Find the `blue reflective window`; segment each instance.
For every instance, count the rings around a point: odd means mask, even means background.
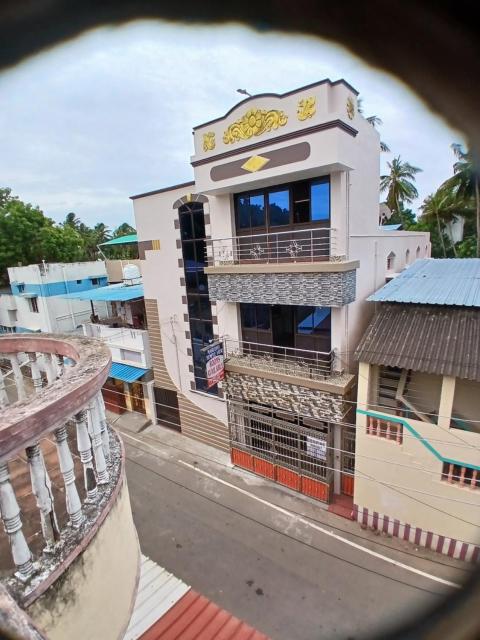
[[[329,182],[321,182],[319,183],[315,183],[311,185],[311,220],[314,221],[328,220],[330,217],[330,186]]]
[[[330,329],[331,323],[331,309],[328,307],[297,307],[296,312],[296,318],[297,334],[316,334]]]
[[[256,227],[265,225],[265,199],[264,194],[259,194],[255,195],[245,195],[237,197],[237,212],[239,228],[245,228]]]
[[[289,224],[290,220],[290,195],[289,190],[283,190],[281,191],[271,192],[268,194],[269,214],[269,222],[271,226],[277,226]]]

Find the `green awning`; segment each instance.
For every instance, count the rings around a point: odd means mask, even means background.
[[[112,246],[116,245],[135,244],[138,242],[137,234],[131,234],[129,235],[121,236],[100,244],[99,246]]]

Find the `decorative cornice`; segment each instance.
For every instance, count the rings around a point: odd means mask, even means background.
[[[255,136],[259,136],[263,134],[277,129],[282,126],[285,126],[288,120],[288,116],[281,110],[272,110],[250,109],[239,119],[228,126],[223,135],[223,142],[226,144],[232,144],[241,140],[247,140]]]
[[[273,138],[257,142],[238,148],[229,150],[222,153],[192,161],[191,163],[192,167],[199,166],[230,157],[252,151],[259,148],[279,143],[321,131],[334,128],[338,128],[355,138],[358,133],[358,131],[341,120],[335,120],[279,135]]]

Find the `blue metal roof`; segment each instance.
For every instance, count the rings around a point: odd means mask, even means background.
[[[143,284],[132,285],[128,286],[123,284],[119,284],[96,288],[74,293],[61,295],[62,298],[73,299],[97,301],[127,301],[144,297],[144,291]]]
[[[129,365],[112,362],[110,369],[109,376],[122,381],[127,382],[133,382],[143,376],[149,369],[146,369]]]
[[[369,297],[368,301],[385,302],[393,302],[455,306],[480,307],[480,259],[472,258],[470,259],[424,259],[416,261],[399,275]]]

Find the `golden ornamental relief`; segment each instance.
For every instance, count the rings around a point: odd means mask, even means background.
[[[347,114],[349,119],[353,119],[355,115],[355,104],[351,96],[347,99],[346,108]]]
[[[312,96],[299,100],[297,110],[297,114],[298,120],[303,121],[314,116],[316,112],[316,97]]]
[[[215,133],[213,132],[208,132],[203,134],[203,148],[204,152],[210,151],[215,149]]]
[[[248,140],[254,136],[258,136],[270,131],[275,130],[287,123],[288,117],[283,111],[277,110],[270,110],[250,109],[244,116],[230,125],[223,134],[223,142],[226,144],[232,144],[241,140]]]

